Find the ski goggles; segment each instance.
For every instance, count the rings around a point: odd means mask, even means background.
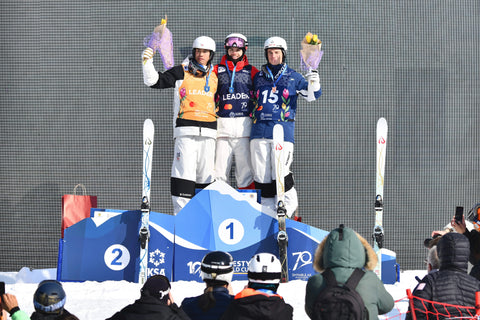
[[[241,38],[237,37],[231,37],[225,40],[225,47],[232,47],[243,48],[247,46],[247,44],[245,40]]]

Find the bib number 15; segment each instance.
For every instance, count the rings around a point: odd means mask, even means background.
[[[272,90],[265,90],[261,92],[262,96],[262,104],[266,104],[267,102],[271,104],[275,104],[278,100],[278,93],[276,90],[275,92]]]

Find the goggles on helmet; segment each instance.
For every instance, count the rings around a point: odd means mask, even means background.
[[[245,40],[239,37],[231,37],[225,40],[225,47],[232,47],[243,48],[247,45],[245,45]]]

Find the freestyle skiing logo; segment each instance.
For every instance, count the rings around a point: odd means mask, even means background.
[[[234,261],[234,274],[247,274],[248,270],[249,261],[243,260],[239,260],[241,261]],[[189,274],[193,274],[192,275],[196,274],[200,275],[201,267],[201,262],[199,261],[189,261],[187,264],[189,270]]]
[[[312,257],[311,253],[307,251],[302,251],[304,252],[296,252],[292,254],[294,257],[297,256],[295,264],[292,270],[292,271],[296,271],[296,270],[305,266],[309,264],[312,264]]]
[[[244,261],[234,261],[234,273],[237,274],[246,274],[248,273],[248,269],[249,261],[242,260]]]
[[[194,275],[198,273],[200,275],[201,262],[197,261],[193,262],[194,261],[191,261],[187,263],[187,265],[189,269],[189,273]]]
[[[157,248],[157,249],[149,253],[149,263],[153,264],[156,268],[149,268],[148,271],[149,276],[161,274],[161,275],[165,275],[165,268],[158,268],[160,265],[165,263],[165,253],[161,251]]]
[[[155,251],[151,252],[150,253],[149,262],[155,265],[155,267],[157,267],[161,264],[165,263],[165,253],[161,252],[158,248]]]

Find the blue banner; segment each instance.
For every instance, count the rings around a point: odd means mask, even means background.
[[[106,209],[92,209],[92,217],[83,220],[66,229],[65,230],[64,238],[60,240],[58,280],[65,281],[86,281],[125,280],[137,283],[138,277],[139,255],[139,243],[138,239],[141,211],[125,211]],[[156,274],[164,274],[168,277],[172,278],[174,225],[174,217],[156,212],[150,212],[151,229],[148,266],[149,276]]]

